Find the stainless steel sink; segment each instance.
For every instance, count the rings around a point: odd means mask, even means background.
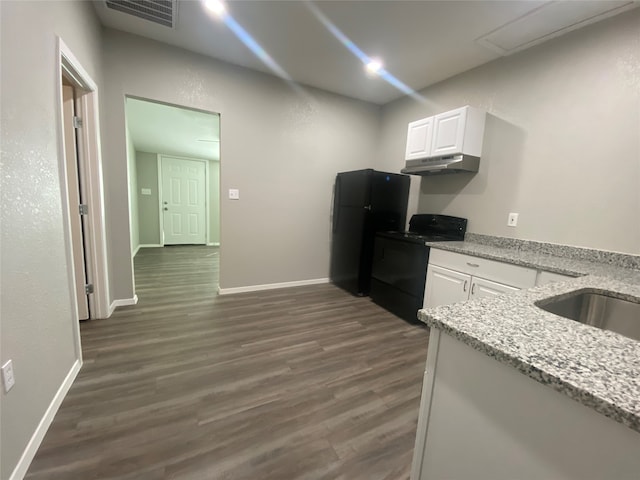
[[[573,320],[605,330],[609,330],[634,339],[640,341],[640,302],[629,301],[617,298],[612,294],[604,293],[597,293],[587,290],[582,290],[560,299],[556,297],[539,301],[534,304],[540,308],[548,312]]]

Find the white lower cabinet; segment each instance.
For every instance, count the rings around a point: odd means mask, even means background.
[[[411,475],[411,480],[471,479],[476,480],[568,480],[637,479],[640,471],[640,434],[628,427],[605,416],[565,395],[474,349],[437,329],[431,328]]]
[[[435,265],[429,265],[427,276],[424,306],[425,308],[451,304],[470,299],[487,297],[519,290],[519,288],[506,285],[455,271]]]
[[[425,287],[424,308],[450,304],[471,299],[481,298],[516,291],[522,288],[527,288],[535,286],[537,271],[533,269],[460,254],[432,249],[429,262]]]
[[[424,308],[456,303],[468,299],[471,276],[458,272],[434,265],[429,264],[427,271],[427,275],[425,287]]]
[[[505,293],[521,290],[518,288],[494,282],[481,278],[474,278],[471,285],[470,298],[477,298],[490,297]]]

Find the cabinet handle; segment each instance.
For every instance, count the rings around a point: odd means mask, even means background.
[[[468,266],[476,268],[480,266],[480,265],[475,263],[467,262],[467,264]]]
[[[463,286],[463,291],[466,292],[467,290],[467,285],[468,281],[466,280],[465,279]]]
[[[475,289],[476,284],[474,282],[472,285],[471,291],[471,295],[474,295]]]

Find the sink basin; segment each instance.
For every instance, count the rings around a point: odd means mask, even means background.
[[[580,290],[560,299],[556,297],[535,302],[536,306],[548,312],[598,328],[612,331],[636,340],[640,341],[640,303],[616,298],[613,293],[598,293],[587,290]]]

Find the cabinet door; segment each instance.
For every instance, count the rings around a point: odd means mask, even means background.
[[[465,128],[467,117],[467,106],[434,116],[433,137],[431,152],[431,156],[440,155],[445,155],[459,153],[463,152]]]
[[[565,281],[575,278],[568,275],[560,274],[552,272],[540,271],[537,276],[536,282],[536,286],[549,284],[550,283]]]
[[[494,282],[484,279],[474,277],[471,286],[470,298],[474,299],[486,297],[490,297],[505,293],[513,292],[519,290],[518,288]]]
[[[427,273],[424,301],[424,308],[432,307],[451,304],[466,300],[468,299],[471,282],[471,276],[433,265],[429,265]]]
[[[405,160],[408,160],[424,158],[430,156],[433,131],[433,123],[434,117],[429,117],[409,123],[408,127],[406,147]]]

